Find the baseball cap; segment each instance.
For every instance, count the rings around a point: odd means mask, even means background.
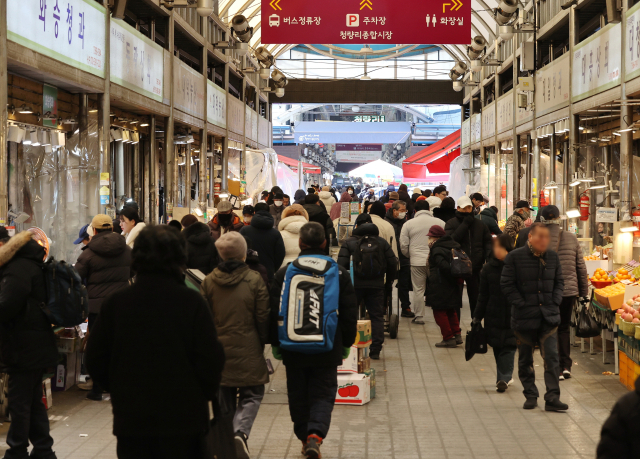
[[[243,207],[242,214],[245,215],[254,215],[255,213],[254,207],[251,205],[246,205]]]
[[[81,228],[79,232],[79,236],[74,242],[75,245],[82,243],[82,241],[89,238],[90,237],[87,231],[89,224],[86,224]]]
[[[473,205],[471,200],[470,198],[466,196],[461,196],[457,201],[457,207],[462,208],[464,208],[468,206],[472,206]]]
[[[227,212],[231,211],[233,207],[230,201],[226,200],[225,200],[218,202],[217,208],[218,212]]]
[[[113,220],[108,215],[102,214],[97,214],[93,219],[91,225],[95,229],[105,229],[113,227]]]
[[[445,232],[443,228],[441,226],[437,225],[433,225],[429,230],[428,234],[426,235],[429,237],[435,237],[439,238],[445,236]]]
[[[284,194],[281,192],[275,192],[273,195],[273,199],[276,200],[283,200],[284,198]]]
[[[519,200],[521,201],[518,201],[515,207],[517,209],[523,208],[527,208],[530,209],[530,205],[529,205],[528,201],[524,200]]]
[[[393,191],[389,193],[389,199],[392,200],[399,200],[399,194],[397,192]]]
[[[554,205],[548,205],[541,209],[540,215],[541,219],[541,223],[542,222],[553,220],[557,220],[560,216],[560,213],[558,208]]]

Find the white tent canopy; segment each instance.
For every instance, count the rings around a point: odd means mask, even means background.
[[[380,160],[376,160],[359,167],[349,172],[349,177],[359,177],[366,181],[380,180],[390,182],[401,181],[403,177],[403,173],[402,169],[384,161]]]

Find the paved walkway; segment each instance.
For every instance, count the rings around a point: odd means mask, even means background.
[[[615,401],[627,391],[614,376],[601,375],[603,371],[612,370],[612,365],[602,365],[602,354],[580,353],[580,348],[573,348],[574,358],[573,378],[561,383],[562,400],[571,406],[567,413],[547,413],[542,410],[523,411],[522,386],[517,382],[504,394],[495,393],[495,365],[491,352],[466,362],[463,349],[435,349],[434,344],[442,338],[432,317],[425,326],[411,326],[406,318],[402,320],[398,340],[386,340],[381,360],[373,364],[377,371],[377,398],[364,407],[335,407],[332,428],[322,450],[324,459],[438,459],[559,458],[566,459],[593,458],[601,427]],[[110,402],[91,402],[83,399],[86,393],[73,390],[54,394],[54,406],[50,411],[55,448],[59,459],[115,458],[115,438],[111,433],[112,416]],[[300,458],[300,445],[293,435],[286,400],[286,389],[283,368],[277,367],[252,433],[249,444],[254,459]],[[542,363],[536,352],[536,367],[539,387],[543,392]],[[0,428],[0,451],[5,449],[6,424]],[[166,400],[158,403],[172,403],[172,394],[168,392]],[[176,419],[166,419],[167,423],[181,422]]]

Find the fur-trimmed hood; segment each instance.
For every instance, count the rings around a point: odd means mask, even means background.
[[[32,240],[32,234],[28,231],[24,231],[9,239],[9,241],[3,245],[0,249],[0,267],[6,265],[28,242]]]

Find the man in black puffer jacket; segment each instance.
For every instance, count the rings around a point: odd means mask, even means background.
[[[200,222],[196,222],[185,228],[181,233],[187,242],[187,268],[200,270],[205,275],[209,274],[218,265],[219,261],[218,255],[213,238],[211,236],[209,227],[205,224]]]
[[[605,422],[602,428],[600,442],[597,448],[597,459],[636,459],[640,457],[640,442],[637,441],[640,427],[640,378],[637,378],[635,384],[635,390],[621,397],[615,405],[609,417]]]
[[[360,214],[356,220],[352,236],[347,239],[340,249],[337,262],[340,266],[349,271],[352,258],[354,259],[354,286],[358,304],[363,301],[370,318],[372,329],[372,342],[370,352],[370,357],[378,361],[384,340],[384,322],[385,310],[384,306],[385,290],[390,291],[395,280],[398,262],[392,249],[388,242],[379,236],[379,231],[377,226],[373,224],[370,214]],[[378,245],[378,253],[369,259],[379,261],[382,271],[381,275],[374,277],[359,275],[359,268],[355,266],[355,261],[359,258],[362,241],[364,237],[374,240],[370,243]]]
[[[131,248],[127,246],[126,241],[122,236],[113,232],[112,220],[107,215],[99,214],[93,218],[91,225],[95,233],[74,266],[81,278],[85,281],[89,298],[88,328],[90,333],[94,326],[105,298],[111,294],[129,285],[129,281],[132,276],[131,269],[132,257]],[[102,401],[103,388],[95,383],[91,385],[79,386],[91,390],[86,397],[91,400]]]
[[[27,458],[30,440],[33,446],[31,457],[55,459],[57,455],[52,451],[53,441],[49,433],[49,421],[45,406],[42,402],[42,379],[46,369],[57,365],[58,355],[55,339],[50,322],[40,308],[40,304],[46,301],[46,290],[42,266],[45,253],[43,247],[33,240],[30,233],[25,231],[9,239],[6,231],[0,231],[0,295],[0,371],[9,373],[8,394],[8,411],[12,421],[6,439],[9,448],[5,453],[5,458]]]
[[[279,231],[273,227],[274,221],[273,217],[269,214],[269,207],[264,203],[258,203],[255,207],[255,215],[252,217],[250,225],[243,227],[240,231],[241,234],[251,241],[251,248],[257,252],[261,264],[266,268],[270,282],[276,271],[282,264],[286,253],[283,239]]]
[[[445,227],[446,234],[451,236],[455,241],[459,243],[463,251],[470,257],[472,264],[472,276],[466,280],[468,298],[472,317],[473,317],[479,293],[479,288],[480,272],[486,260],[490,257],[492,249],[492,236],[487,226],[480,220],[475,218],[473,212],[473,205],[471,201],[468,197],[464,196],[457,200],[457,210],[454,218],[447,221]]]
[[[560,401],[559,372],[559,362],[557,342],[557,330],[560,323],[560,305],[562,301],[564,282],[558,253],[548,249],[550,237],[549,228],[541,223],[534,223],[529,233],[527,246],[514,250],[506,257],[501,279],[501,288],[512,307],[511,324],[517,339],[519,376],[524,388],[523,392],[526,398],[524,409],[532,409],[536,407],[539,394],[535,381],[533,354],[535,346],[539,344],[545,370],[544,377],[546,386],[545,403],[545,411],[567,411],[568,406]]]

